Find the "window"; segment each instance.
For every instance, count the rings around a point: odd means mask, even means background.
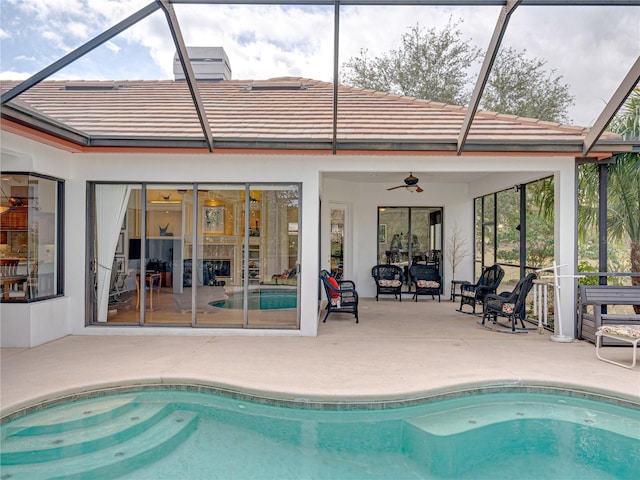
[[[63,181],[27,173],[16,173],[2,172],[0,214],[1,219],[0,242],[0,280],[2,291],[2,301],[29,301],[49,298],[61,294],[61,272],[62,232],[61,219],[63,192]]]
[[[553,259],[554,245],[553,219],[544,215],[543,202],[553,200],[553,178],[549,177],[533,182],[475,198],[475,271],[477,279],[483,269],[496,263],[502,266],[506,274],[500,288],[508,290],[514,286],[518,279],[535,269],[548,266]],[[524,192],[526,201],[522,202],[521,193]],[[521,262],[524,256],[527,262]]]

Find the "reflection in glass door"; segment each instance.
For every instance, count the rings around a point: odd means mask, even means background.
[[[272,184],[259,185],[237,184],[92,184],[93,198],[90,222],[93,247],[88,264],[93,267],[90,276],[90,321],[135,325],[277,328],[299,328],[299,211],[300,185]]]
[[[345,212],[344,208],[334,208],[332,207],[330,211],[331,224],[330,227],[331,236],[330,253],[330,265],[331,275],[338,279],[342,279],[344,275],[344,230]]]
[[[410,285],[409,272],[409,267],[416,263],[423,263],[435,265],[442,272],[442,209],[438,207],[378,207],[378,248],[377,263],[399,265],[404,271],[408,289]]]
[[[191,191],[187,194],[188,185],[151,185],[146,188],[145,216],[146,236],[144,252],[136,274],[136,286],[138,294],[138,313],[144,312],[144,324],[192,324],[190,295],[184,289],[184,267],[189,261],[191,252],[184,252],[185,239],[189,236],[187,219],[191,213],[193,204]]]
[[[298,283],[299,243],[299,207],[300,193],[298,185],[262,185],[252,184],[248,193],[248,214],[243,221],[249,233],[245,238],[243,261],[243,274],[247,280],[245,284],[247,310],[247,326],[257,328],[297,328],[299,324],[299,287]]]
[[[196,290],[196,306],[197,312],[196,325],[201,326],[234,327],[238,328],[244,326],[244,316],[243,312],[245,295],[243,284],[243,263],[245,224],[245,185],[199,184],[196,217],[196,253],[190,281],[190,286]]]

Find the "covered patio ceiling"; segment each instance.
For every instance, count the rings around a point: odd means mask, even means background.
[[[331,151],[335,154],[341,150],[353,149],[339,138],[338,123],[340,104],[338,79],[339,75],[340,11],[343,6],[501,6],[500,11],[469,102],[464,111],[464,118],[459,126],[456,139],[435,145],[427,143],[417,150],[449,151],[462,155],[468,144],[468,136],[476,115],[481,97],[511,16],[519,6],[621,6],[640,5],[637,0],[378,0],[156,0],[22,82],[1,93],[2,119],[68,141],[83,147],[101,146],[118,147],[172,147],[205,148],[212,152],[215,146],[220,144],[214,136],[199,86],[190,63],[174,4],[201,4],[334,6],[333,102]],[[186,143],[175,138],[108,137],[101,137],[98,141],[89,134],[41,113],[22,102],[19,96],[68,65],[158,10],[163,11],[184,72],[191,99],[202,133],[201,141]],[[569,148],[578,156],[586,156],[596,152],[640,152],[640,140],[626,141],[615,139],[602,139],[603,132],[640,79],[640,57],[638,57],[592,126],[581,135],[580,144]],[[545,139],[518,145],[518,150],[536,152],[544,151],[567,152],[566,142],[555,143]],[[372,141],[359,144],[362,150],[403,150],[402,146]],[[313,149],[312,142],[290,144],[284,147],[297,150]]]

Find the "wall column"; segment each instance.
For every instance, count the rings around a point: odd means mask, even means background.
[[[571,162],[562,162],[562,168],[554,174],[555,206],[554,224],[555,238],[555,258],[558,265],[563,265],[557,270],[560,276],[558,280],[560,288],[559,297],[560,302],[556,302],[555,309],[559,309],[555,316],[556,320],[561,314],[561,325],[556,327],[555,335],[560,335],[571,339],[575,338],[576,324],[576,299],[577,279],[571,276],[577,271],[577,171],[575,163]]]

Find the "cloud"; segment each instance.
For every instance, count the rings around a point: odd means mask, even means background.
[[[119,53],[121,49],[118,45],[111,41],[109,41],[105,43],[106,48],[115,53]]]
[[[70,49],[66,44],[63,35],[57,32],[50,30],[46,30],[41,33],[42,38],[48,41],[58,49],[66,51]]]
[[[529,56],[546,60],[548,70],[554,69],[571,88],[577,104],[569,114],[577,123],[588,124],[595,119],[637,57],[640,43],[640,9],[629,7],[549,7],[519,6],[512,16],[503,43],[519,50],[526,49]],[[223,46],[229,57],[234,79],[256,79],[290,75],[325,80],[333,79],[334,6],[259,5],[174,5],[187,46]],[[23,75],[31,67],[40,69],[103,32],[148,4],[149,0],[3,0],[2,49],[3,64],[8,59],[16,64],[2,65],[4,79],[9,74]],[[424,28],[441,28],[450,20],[464,19],[458,26],[464,38],[485,51],[500,13],[499,6],[452,7],[440,6],[343,6],[340,11],[339,66],[365,48],[374,56],[398,47],[403,34],[417,24]],[[101,78],[107,75],[118,75],[122,78],[173,78],[173,59],[175,48],[164,13],[158,10],[57,75]]]
[[[9,71],[4,71],[0,72],[0,80],[23,80],[28,78],[33,74],[29,72],[20,72],[8,70]]]

